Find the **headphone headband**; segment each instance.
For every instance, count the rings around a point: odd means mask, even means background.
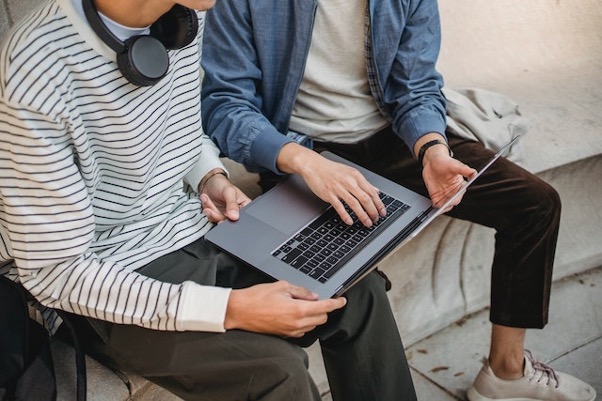
[[[123,42],[116,36],[111,31],[102,20],[93,0],[82,0],[84,13],[91,27],[101,40],[116,53],[119,70],[129,82],[139,86],[150,86],[162,79],[167,72],[169,65],[169,59],[167,49],[179,49],[191,43],[197,35],[198,29],[198,17],[194,11],[178,4],[174,5],[168,12],[159,18],[150,28],[151,34],[134,36]]]
[[[96,7],[93,0],[82,0],[83,9],[86,17],[93,30],[111,49],[117,53],[119,53],[125,50],[125,44],[120,40],[113,33],[105,24],[102,20]]]

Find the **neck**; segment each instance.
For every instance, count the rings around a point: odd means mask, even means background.
[[[117,1],[111,0],[93,0],[99,12],[116,22],[127,27],[138,28],[146,27],[152,24],[156,21],[164,14],[171,9],[175,2],[171,0],[121,0]]]

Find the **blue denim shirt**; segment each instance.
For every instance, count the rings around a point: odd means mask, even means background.
[[[296,95],[302,79],[310,45],[317,2],[313,0],[221,0],[207,13],[201,64],[205,74],[202,91],[202,117],[204,129],[218,145],[225,155],[243,164],[251,171],[270,170],[277,173],[276,159],[282,146],[293,140],[286,136]],[[438,7],[436,0],[372,0],[369,5],[373,59],[376,70],[375,79],[381,90],[383,107],[389,113],[393,130],[413,149],[414,143],[422,136],[430,132],[445,133],[445,103],[441,90],[443,83],[441,75],[435,69],[441,39]]]

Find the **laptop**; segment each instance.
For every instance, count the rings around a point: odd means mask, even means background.
[[[225,221],[215,227],[205,235],[206,239],[228,253],[277,280],[284,280],[317,293],[320,299],[340,296],[376,267],[377,263],[394,250],[401,247],[414,238],[437,217],[445,212],[449,205],[467,189],[474,181],[515,143],[518,137],[514,137],[471,177],[439,208],[434,207],[430,199],[408,189],[330,152],[321,153],[325,158],[355,167],[374,185],[381,191],[380,197],[387,208],[387,216],[379,218],[378,222],[368,229],[358,222],[352,211],[348,209],[355,221],[350,227],[342,222],[331,205],[317,198],[299,175],[290,175],[273,188],[255,199],[240,211],[240,218],[237,222]]]

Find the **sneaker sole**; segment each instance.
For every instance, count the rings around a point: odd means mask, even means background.
[[[527,398],[489,398],[482,395],[478,393],[474,387],[470,387],[466,394],[468,401],[543,401],[539,399]],[[595,395],[588,401],[596,401],[596,395]]]
[[[483,396],[476,391],[474,387],[471,387],[467,392],[467,399],[470,401],[543,401],[539,399],[527,398],[490,398]]]

